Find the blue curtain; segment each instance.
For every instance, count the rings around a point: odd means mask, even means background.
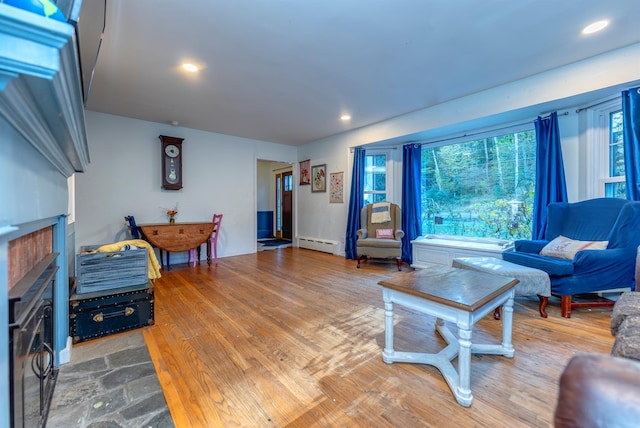
[[[364,184],[365,162],[365,149],[357,146],[354,150],[354,155],[350,196],[349,204],[347,225],[345,241],[345,258],[355,260],[357,255],[357,230],[360,229],[360,212],[364,204]]]
[[[627,199],[636,201],[640,200],[640,87],[622,92],[623,129],[623,138],[625,169],[626,193]]]
[[[557,116],[556,111],[545,118],[538,117],[535,123],[535,127],[537,143],[536,162],[536,183],[534,197],[532,225],[532,239],[543,239],[545,234],[547,209],[548,204],[552,202],[564,202],[568,201]]]
[[[421,229],[421,184],[420,180],[421,164],[421,146],[417,144],[405,144],[403,148],[402,193],[402,227],[405,233],[402,242],[402,260],[410,264],[412,263],[412,256],[411,241],[416,239],[420,235]]]

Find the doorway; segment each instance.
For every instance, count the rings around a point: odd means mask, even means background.
[[[276,199],[275,203],[276,209],[275,218],[276,216],[276,238],[291,240],[293,235],[292,232],[293,200],[293,176],[292,171],[285,171],[287,172],[277,173],[275,177]]]
[[[258,159],[256,173],[257,177],[256,190],[257,226],[257,250],[260,251],[267,243],[276,245],[280,240],[282,245],[291,244],[295,233],[294,202],[294,181],[295,175],[292,163]],[[269,250],[274,248],[267,246]]]

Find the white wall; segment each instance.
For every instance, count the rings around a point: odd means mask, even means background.
[[[566,111],[569,114],[558,116],[558,124],[562,146],[562,152],[565,169],[565,176],[567,183],[567,190],[569,201],[576,201],[580,199],[579,194],[579,185],[581,178],[584,179],[584,174],[581,173],[580,156],[580,147],[578,127],[578,115],[574,109]]]
[[[309,186],[300,187],[298,201],[298,235],[339,241],[344,246],[352,164],[350,148],[375,143],[387,147],[413,141],[427,141],[472,133],[476,129],[534,120],[536,116],[554,111],[549,109],[550,103],[562,100],[558,104],[569,114],[559,116],[559,120],[569,199],[573,201],[585,196],[580,193],[580,183],[584,178],[585,166],[579,163],[585,149],[579,142],[579,123],[576,107],[604,96],[618,94],[622,86],[635,83],[640,79],[640,43],[558,69],[442,104],[308,144],[299,148],[298,160],[311,159],[311,165],[327,163],[328,172],[345,171],[345,204],[328,204],[328,193],[310,193]],[[399,181],[401,175],[401,150],[397,150],[399,159],[395,175]],[[401,197],[399,184],[394,198],[399,202]]]
[[[0,133],[2,137],[0,155],[0,183],[2,183],[2,201],[0,205],[0,228],[7,225],[23,223],[67,213],[68,205],[67,179],[36,150],[31,144],[26,141],[6,122],[4,118],[0,117]]]
[[[275,196],[274,198],[275,187],[271,165],[271,162],[267,161],[258,160],[257,167],[257,211],[274,211],[275,207]]]
[[[166,210],[178,206],[177,221],[210,221],[214,212],[224,214],[221,232],[218,241],[218,252],[221,257],[256,252],[256,167],[258,159],[275,159],[295,163],[297,154],[295,147],[235,137],[93,112],[85,112],[91,161],[86,173],[76,175],[76,246],[104,244],[127,239],[124,215],[134,215],[138,224],[168,221]],[[161,145],[159,134],[183,138],[183,189],[179,191],[161,190]],[[172,255],[173,263],[186,262],[186,253]]]

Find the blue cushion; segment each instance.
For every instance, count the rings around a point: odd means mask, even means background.
[[[551,276],[561,276],[572,275],[574,270],[574,266],[572,261],[550,257],[544,256],[537,254],[523,253],[513,251],[515,252],[506,252],[502,254],[504,260],[521,265],[542,270]]]

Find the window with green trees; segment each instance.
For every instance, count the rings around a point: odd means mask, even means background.
[[[373,150],[373,154],[369,154],[365,155],[364,193],[364,205],[387,200],[387,155],[384,153],[378,153]]]
[[[436,147],[422,146],[422,211],[421,234],[444,234],[475,237],[486,237],[504,239],[530,239],[534,189],[535,185],[535,166],[536,146],[535,131],[531,129],[449,145]]]

